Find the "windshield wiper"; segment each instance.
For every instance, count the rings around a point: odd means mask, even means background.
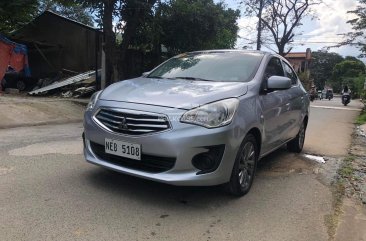
[[[148,78],[159,79],[176,79],[174,78],[163,77],[157,76],[148,76],[144,78]]]
[[[174,77],[174,79],[182,79],[191,80],[206,81],[212,81],[214,80],[210,80],[194,77]]]

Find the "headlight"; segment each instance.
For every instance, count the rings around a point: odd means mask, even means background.
[[[99,92],[95,92],[91,97],[86,109],[88,112],[88,110],[92,110],[94,107],[102,91],[97,91]]]
[[[239,100],[235,98],[230,98],[232,99],[227,99],[208,104],[186,112],[183,115],[180,120],[181,122],[194,124],[206,127],[207,128],[211,128],[220,127],[229,124],[232,120],[239,103]]]

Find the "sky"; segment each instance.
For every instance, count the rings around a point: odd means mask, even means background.
[[[297,35],[294,39],[293,52],[304,52],[307,48],[311,48],[312,51],[320,50],[325,47],[333,46],[342,40],[341,34],[352,31],[351,25],[346,22],[355,16],[346,12],[355,9],[358,2],[357,0],[323,0],[323,3],[312,8],[312,10],[315,14],[316,18],[307,17],[303,21],[303,25],[296,30]],[[241,48],[249,42],[247,38],[255,40],[255,29],[257,21],[256,17],[250,18],[242,16],[238,21],[239,31],[239,36],[236,48]],[[338,53],[343,56],[357,56],[361,53],[356,47],[348,46],[344,46],[339,48],[332,48],[328,51]],[[225,2],[229,7],[242,10],[244,8],[238,5],[239,0],[226,0]],[[276,46],[266,46],[270,48],[263,47],[263,50],[271,51],[270,49],[276,50]],[[254,49],[256,45],[249,45],[249,47]],[[366,59],[361,59],[365,62],[366,62]]]

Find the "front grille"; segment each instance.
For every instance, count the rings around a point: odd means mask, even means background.
[[[169,129],[170,125],[168,120],[166,116],[157,114],[129,110],[101,109],[97,113],[95,117],[98,121],[101,124],[110,131],[123,134],[135,135],[139,135],[160,132]]]
[[[90,141],[90,145],[93,152],[99,158],[107,162],[111,163],[115,165],[132,169],[139,170],[152,173],[157,173],[166,171],[172,169],[175,164],[176,159],[169,157],[161,157],[142,154],[141,156],[141,160],[135,160],[106,153],[104,145],[101,145]]]

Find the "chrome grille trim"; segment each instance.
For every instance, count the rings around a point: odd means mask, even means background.
[[[105,129],[111,132],[119,134],[132,135],[136,135],[151,134],[169,130],[171,126],[166,115],[154,113],[132,110],[127,109],[107,108],[102,107],[94,114],[93,118],[95,122]]]

